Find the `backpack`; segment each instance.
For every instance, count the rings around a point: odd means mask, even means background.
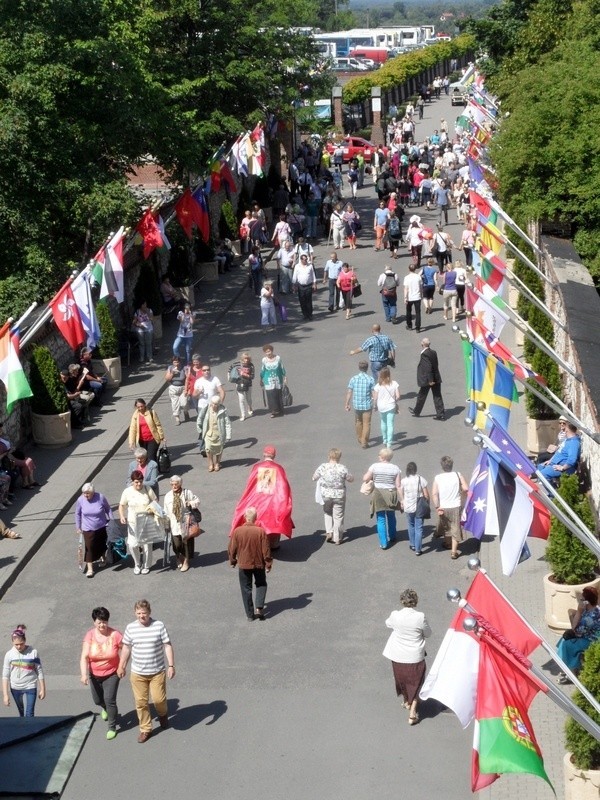
[[[396,217],[394,217],[389,220],[388,230],[388,234],[393,238],[400,238],[401,234],[401,227],[399,219]]]
[[[384,297],[395,297],[397,292],[397,288],[395,276],[390,275],[386,275],[382,288],[381,292]]]

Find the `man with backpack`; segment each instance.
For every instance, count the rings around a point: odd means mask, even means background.
[[[379,276],[377,284],[380,290],[385,317],[387,322],[397,323],[396,315],[397,311],[397,289],[399,285],[399,278],[388,265],[386,266],[384,272]]]
[[[396,259],[400,241],[402,239],[401,222],[400,214],[403,216],[404,212],[401,207],[396,207],[392,212],[391,210],[388,221],[387,232],[390,252],[392,258]]]

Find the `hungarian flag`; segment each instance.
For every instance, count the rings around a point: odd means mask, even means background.
[[[419,694],[421,699],[434,698],[452,710],[456,714],[464,729],[475,717],[478,679],[480,659],[479,654],[480,641],[478,635],[464,631],[463,622],[470,613],[461,609],[455,615],[445,636]],[[481,570],[476,575],[465,596],[466,601],[521,653],[526,657],[537,648],[542,640],[528,625],[488,577]]]
[[[472,250],[472,260],[474,272],[481,281],[490,286],[499,294],[503,294],[505,273],[506,269],[500,269],[492,260],[485,257],[480,253],[481,248]],[[504,263],[499,258],[494,256],[500,263]]]
[[[543,759],[528,714],[529,707],[539,691],[547,692],[547,687],[536,679],[527,668],[510,655],[484,633],[480,639],[475,726],[472,759],[472,792],[488,787],[503,773],[529,773],[541,777],[552,786],[544,768]]]
[[[154,249],[162,246],[163,242],[159,227],[150,209],[148,209],[137,224],[136,228],[143,240],[143,255],[145,259],[149,258]]]
[[[20,341],[19,329],[15,328],[11,331],[7,323],[0,332],[0,380],[5,386],[7,397],[7,411],[9,415],[18,401],[32,396],[32,392],[20,361],[19,345]]]
[[[76,350],[80,345],[86,341],[86,335],[75,299],[70,284],[61,289],[49,304],[54,321],[60,332],[71,348],[72,350]]]
[[[244,524],[244,514],[247,508],[252,507],[256,508],[257,514],[256,524],[264,528],[268,534],[281,534],[291,538],[294,525],[291,515],[292,509],[292,498],[291,489],[285,471],[282,466],[270,460],[264,460],[254,465],[252,469],[244,492],[235,509],[230,535],[235,528]]]

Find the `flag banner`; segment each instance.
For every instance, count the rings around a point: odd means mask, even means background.
[[[483,343],[484,336],[486,331],[499,336],[509,317],[504,309],[506,305],[498,295],[493,292],[486,292],[487,296],[473,288],[467,286],[465,293],[465,308],[471,315],[466,317],[466,324],[471,338],[479,343]]]
[[[54,321],[63,337],[74,352],[86,339],[86,335],[75,299],[70,285],[62,288],[49,304]]]
[[[488,218],[491,212],[491,206],[488,200],[484,198],[481,194],[473,190],[469,190],[469,195],[470,205],[475,207],[478,215],[486,219]]]
[[[20,333],[18,328],[9,329],[7,325],[0,339],[0,380],[5,386],[7,398],[7,413],[10,414],[18,401],[32,396],[32,392],[20,361]]]
[[[493,783],[503,773],[529,773],[541,777],[552,786],[544,768],[543,759],[528,714],[529,707],[539,691],[547,692],[547,687],[536,679],[525,667],[483,633],[480,640],[476,709],[472,765],[472,791],[477,791]]]
[[[247,177],[249,175],[247,149],[247,143],[249,136],[247,133],[243,135],[240,135],[234,144],[231,151],[232,165],[238,173],[238,175]]]
[[[505,237],[499,229],[490,220],[483,224],[478,235],[482,243],[487,247],[494,252],[495,255],[499,255],[506,241]]]
[[[210,219],[205,195],[203,187],[199,185],[192,194],[193,199],[197,204],[199,209],[197,219],[198,228],[204,242],[208,245],[210,237]]]
[[[265,137],[262,123],[258,123],[251,133],[249,138],[250,148],[248,152],[251,159],[251,174],[259,176],[264,175],[264,169],[266,160],[265,149]]]
[[[544,378],[532,370],[524,363],[515,356],[506,345],[499,340],[498,336],[484,328],[483,333],[483,343],[487,350],[502,361],[506,367],[510,369],[517,378],[523,381],[530,379],[534,380],[542,386],[546,386],[546,382]]]
[[[93,258],[91,268],[91,273],[94,284],[101,287],[105,263],[105,245],[103,245]]]
[[[465,632],[462,623],[470,613],[460,609],[453,618],[419,694],[421,699],[435,699],[454,711],[464,729],[475,717],[479,661],[479,639],[475,634]],[[541,639],[518,614],[486,575],[478,571],[465,596],[466,601],[510,642],[522,655],[527,656],[540,645]]]
[[[165,231],[165,224],[164,220],[162,216],[158,215],[157,222],[162,239],[163,243],[163,247],[167,250],[171,250],[171,245]]]
[[[204,226],[204,218],[203,211],[198,201],[192,194],[189,188],[187,187],[175,205],[175,213],[180,224],[189,239],[192,239],[193,233],[193,226],[196,225],[199,230]]]
[[[220,174],[222,183],[225,187],[226,193],[235,193],[237,190],[236,183],[228,163],[224,160],[221,160]]]
[[[124,227],[121,227],[106,247],[105,256],[105,263],[102,283],[100,293],[100,299],[110,295],[115,297],[120,304],[124,301],[123,239]]]
[[[533,504],[527,484],[518,476],[513,475],[502,463],[494,458],[494,452],[490,451],[488,461],[488,489],[485,534],[499,536],[502,570],[503,574],[509,577],[513,575],[520,560],[522,551],[533,520]]]
[[[479,454],[471,477],[469,488],[461,519],[462,527],[475,538],[481,540],[485,532],[487,505],[488,481],[489,472],[487,451],[483,448]]]
[[[72,289],[73,295],[86,336],[86,343],[89,348],[95,348],[100,340],[100,331],[93,301],[89,279],[92,277],[86,272],[81,272],[74,280],[72,284]]]
[[[487,435],[491,441],[513,466],[517,472],[528,477],[534,474],[536,470],[536,466],[509,434],[493,417]]]
[[[161,247],[163,243],[159,228],[154,217],[151,210],[148,209],[138,223],[136,228],[143,240],[143,255],[145,259],[149,258],[154,249]]]
[[[480,240],[476,240],[476,249],[473,250],[472,255],[473,268],[475,273],[482,283],[488,285],[499,295],[504,295],[504,283],[506,270],[505,266],[500,258],[489,251],[481,244]],[[482,255],[484,249],[494,257],[492,259]],[[498,263],[504,267],[505,268],[501,268]]]
[[[490,357],[486,351],[473,342],[472,346],[472,382],[470,398],[471,402],[469,417],[474,420],[476,426],[484,430],[489,423],[488,418],[474,406],[479,401],[485,402],[487,411],[504,427],[508,427],[511,406],[515,392],[514,374],[493,357]]]
[[[220,191],[221,187],[221,166],[219,160],[215,160],[211,165],[210,172],[210,192],[216,193]]]

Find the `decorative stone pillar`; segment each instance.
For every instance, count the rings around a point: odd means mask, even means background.
[[[342,85],[335,85],[332,89],[333,122],[336,130],[342,132],[344,131],[343,122],[342,97]]]
[[[373,119],[371,141],[377,146],[386,144],[382,125],[382,106],[381,87],[372,87],[371,92],[371,103]]]

